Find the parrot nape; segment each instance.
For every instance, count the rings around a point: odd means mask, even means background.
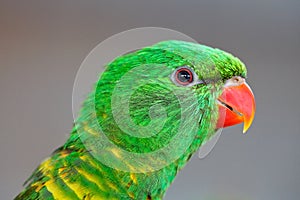
[[[161,42],[120,56],[108,63],[91,93],[87,97],[75,122],[69,138],[63,146],[54,151],[50,157],[41,163],[26,182],[26,188],[14,199],[19,200],[45,200],[110,199],[143,199],[147,200],[162,199],[165,193],[177,174],[185,165],[195,151],[212,137],[217,130],[224,127],[235,125],[244,122],[243,132],[247,131],[254,119],[255,105],[254,95],[245,81],[246,75],[246,67],[239,59],[228,53],[218,49],[190,42],[171,40]]]

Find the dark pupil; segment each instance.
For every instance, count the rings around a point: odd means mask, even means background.
[[[190,82],[191,80],[191,76],[189,72],[182,70],[184,71],[180,71],[177,76],[178,80],[183,83]]]

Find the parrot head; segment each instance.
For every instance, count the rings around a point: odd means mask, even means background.
[[[239,59],[221,50],[194,43],[179,41],[164,41],[154,45],[120,56],[107,65],[105,72],[101,75],[92,97],[89,101],[94,103],[92,107],[95,111],[95,115],[85,111],[81,116],[81,121],[86,122],[92,116],[96,116],[96,124],[100,126],[100,132],[104,133],[114,147],[106,148],[107,153],[118,152],[116,158],[107,160],[118,160],[118,156],[125,159],[131,167],[136,166],[136,170],[140,169],[155,170],[159,169],[163,166],[173,162],[181,157],[185,160],[205,142],[211,138],[218,129],[240,123],[244,123],[243,133],[247,131],[253,121],[255,109],[254,95],[245,80],[246,76],[246,67]],[[152,155],[151,160],[147,156],[136,162],[131,161],[137,154]],[[97,148],[93,148],[101,158],[105,157],[103,152],[99,152]],[[98,142],[103,146],[107,147],[102,137]],[[93,141],[91,147],[100,146]],[[128,158],[124,155],[132,152]],[[149,161],[156,160],[155,164]],[[96,126],[93,122],[92,128]],[[149,163],[144,165],[140,163]]]
[[[254,118],[255,110],[255,101],[253,93],[251,89],[245,80],[247,71],[245,65],[237,58],[228,53],[218,49],[213,49],[209,47],[187,43],[179,45],[180,42],[172,41],[174,42],[166,42],[158,44],[158,46],[165,46],[165,50],[176,52],[176,54],[190,63],[182,67],[172,69],[174,70],[172,80],[176,85],[186,87],[194,86],[193,89],[197,94],[203,94],[200,88],[202,87],[206,88],[214,86],[209,93],[214,97],[213,93],[217,93],[218,114],[219,114],[216,128],[221,128],[234,125],[241,123],[244,123],[243,133],[245,133],[249,128]]]

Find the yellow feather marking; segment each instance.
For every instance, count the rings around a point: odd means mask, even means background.
[[[55,182],[55,177],[52,176],[51,173],[47,173],[47,175],[45,172],[53,170],[53,166],[51,164],[51,159],[48,159],[42,163],[42,171],[44,175],[49,177],[50,179],[50,180],[45,182],[44,184],[47,189],[51,194],[52,192],[53,197],[57,200],[73,200],[67,197],[66,196],[63,191],[61,191],[59,187]]]
[[[135,174],[131,173],[130,176],[130,177],[134,184],[137,184],[137,180]]]
[[[94,174],[89,174],[89,173],[83,170],[79,169],[76,170],[85,177],[85,178],[94,183],[103,191],[105,191],[105,189],[101,183],[97,178],[92,175]]]
[[[71,154],[67,151],[61,151],[60,153],[60,157],[64,158],[69,155]]]
[[[46,170],[44,169],[49,170],[53,169],[53,166],[51,164],[51,158],[48,158],[48,159],[44,161],[41,165],[42,170],[44,171]]]
[[[73,181],[71,182],[68,177],[66,173],[63,173],[63,170],[65,169],[61,168],[63,169],[59,169],[59,175],[60,177],[69,188],[81,199],[83,199],[86,194],[85,189],[81,184],[75,181]]]
[[[35,182],[37,183],[33,183],[32,186],[35,187],[36,187],[35,190],[35,192],[38,192],[43,188],[44,184],[40,182]]]
[[[87,162],[92,165],[92,167],[100,171],[101,171],[101,168],[96,164],[98,163],[95,163],[92,159],[88,159],[86,155],[85,155],[81,157],[80,157],[83,161]],[[119,192],[119,190],[113,183],[106,181],[105,184],[117,192]]]
[[[65,168],[59,168],[58,171],[59,177],[66,185],[67,186],[81,199],[86,195],[82,187],[83,186],[76,182],[70,182],[68,178],[67,177],[67,173],[64,172]],[[64,193],[64,192],[60,190],[60,189],[55,182],[55,178],[49,173],[50,174],[46,174],[52,179],[44,184],[51,193],[52,193],[56,200],[57,199],[65,199],[67,198]],[[43,171],[48,170],[53,170],[53,166],[51,164],[51,160],[49,159],[43,163]]]
[[[88,159],[86,155],[85,155],[81,157],[82,160],[89,163],[89,165],[90,163],[92,167],[100,171],[101,171],[101,168],[99,166],[98,167],[96,163],[91,160]],[[105,184],[106,185],[113,189],[114,190],[118,192],[118,188],[113,184],[110,182],[106,181]],[[107,189],[104,188],[105,186],[101,185],[101,184],[100,182],[99,184],[97,183],[98,181],[97,179],[96,184],[99,186],[100,186],[100,185],[102,186],[100,188],[104,190],[102,191],[106,191],[108,189],[106,188]],[[94,180],[93,182],[95,182]]]
[[[88,156],[86,155],[84,155],[80,157],[80,159],[87,163],[91,164],[92,167],[100,171],[101,171],[101,167],[99,167],[99,166],[95,161],[94,163],[93,159],[88,159]],[[119,189],[112,183],[107,181],[106,180],[105,185],[109,187],[116,192],[119,192]],[[92,175],[85,174],[87,175],[85,177],[90,180],[92,179]],[[76,192],[76,191],[76,189],[72,186],[68,184],[68,185],[72,190]],[[81,194],[79,194],[75,193],[78,194],[76,195],[82,198]],[[102,191],[106,191],[104,190],[106,189],[102,188],[106,186],[102,186],[99,188],[103,189],[101,188],[105,189]],[[90,129],[89,132],[94,130]],[[99,186],[102,184],[96,184]],[[98,183],[94,181],[92,181],[95,183]],[[66,184],[68,183],[65,180]]]
[[[66,196],[63,191],[61,191],[59,187],[58,188],[57,184],[52,180],[45,182],[45,186],[46,186],[48,191],[53,194],[54,199],[59,200],[73,200],[67,197]],[[54,178],[52,177],[51,177],[52,179]]]

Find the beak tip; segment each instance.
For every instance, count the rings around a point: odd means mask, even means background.
[[[252,124],[254,118],[254,114],[253,114],[250,119],[251,120],[244,120],[243,134],[245,134],[249,129]]]

